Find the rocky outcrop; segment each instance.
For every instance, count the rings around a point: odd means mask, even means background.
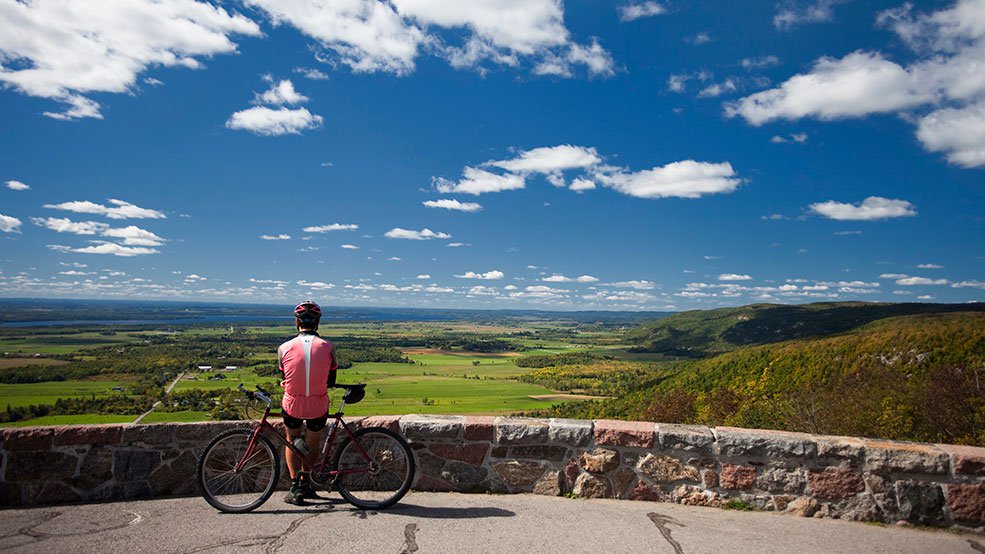
[[[985,449],[963,446],[923,444],[769,431],[602,420],[539,419],[496,417],[406,415],[369,417],[352,421],[353,426],[382,426],[402,433],[412,445],[417,461],[416,490],[544,494],[717,506],[738,500],[755,508],[804,516],[951,526],[985,533]],[[194,472],[198,454],[211,437],[225,429],[248,425],[244,421],[190,424],[108,425],[0,429],[0,504],[11,506],[196,494]]]

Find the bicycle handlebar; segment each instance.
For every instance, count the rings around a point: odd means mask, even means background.
[[[258,399],[263,401],[269,405],[273,402],[268,392],[266,391],[258,385],[255,385],[259,392],[255,392],[249,391],[245,389],[241,382],[237,387],[241,392],[251,400]]]

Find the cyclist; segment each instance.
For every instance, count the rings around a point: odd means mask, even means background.
[[[284,423],[287,429],[287,440],[292,441],[301,435],[302,422],[307,429],[304,441],[309,450],[308,461],[313,464],[318,454],[323,430],[327,422],[329,405],[328,388],[335,386],[337,365],[333,343],[320,337],[317,332],[321,315],[321,309],[318,304],[310,300],[305,300],[297,305],[294,311],[298,336],[282,344],[278,349],[279,367],[283,375],[281,385],[284,389],[282,404]],[[302,462],[294,451],[285,447],[285,458],[291,478],[291,487],[284,501],[296,505],[304,505],[304,498],[318,497],[305,472],[301,471]]]

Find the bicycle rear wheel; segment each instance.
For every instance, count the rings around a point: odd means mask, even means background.
[[[258,435],[251,451],[247,453],[255,430],[247,428],[226,430],[213,438],[203,451],[197,463],[197,480],[202,495],[209,504],[221,511],[237,513],[248,512],[260,506],[271,496],[279,480],[280,464],[276,452],[268,439]],[[240,470],[236,472],[236,466],[243,460]]]
[[[405,440],[397,434],[385,428],[366,428],[358,431],[344,442],[335,456],[334,468],[340,472],[333,484],[346,501],[361,509],[381,509],[396,504],[408,491],[415,475],[415,463],[412,451]]]

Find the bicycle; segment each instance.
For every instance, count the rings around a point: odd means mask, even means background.
[[[391,430],[379,426],[354,430],[343,420],[343,410],[347,402],[353,405],[365,396],[365,384],[335,386],[345,390],[338,411],[329,416],[334,419],[317,462],[313,465],[308,462],[306,452],[277,432],[268,420],[271,408],[271,395],[258,385],[257,392],[247,391],[241,383],[238,388],[250,400],[259,400],[266,404],[262,417],[250,427],[232,429],[222,432],[211,440],[200,455],[197,465],[197,480],[201,494],[208,503],[222,512],[241,513],[252,511],[269,499],[278,484],[281,467],[279,456],[270,439],[271,435],[297,454],[314,485],[324,489],[335,488],[347,502],[361,509],[383,509],[396,503],[408,492],[415,474],[415,459],[405,439]],[[329,456],[340,428],[347,434],[330,463]]]

